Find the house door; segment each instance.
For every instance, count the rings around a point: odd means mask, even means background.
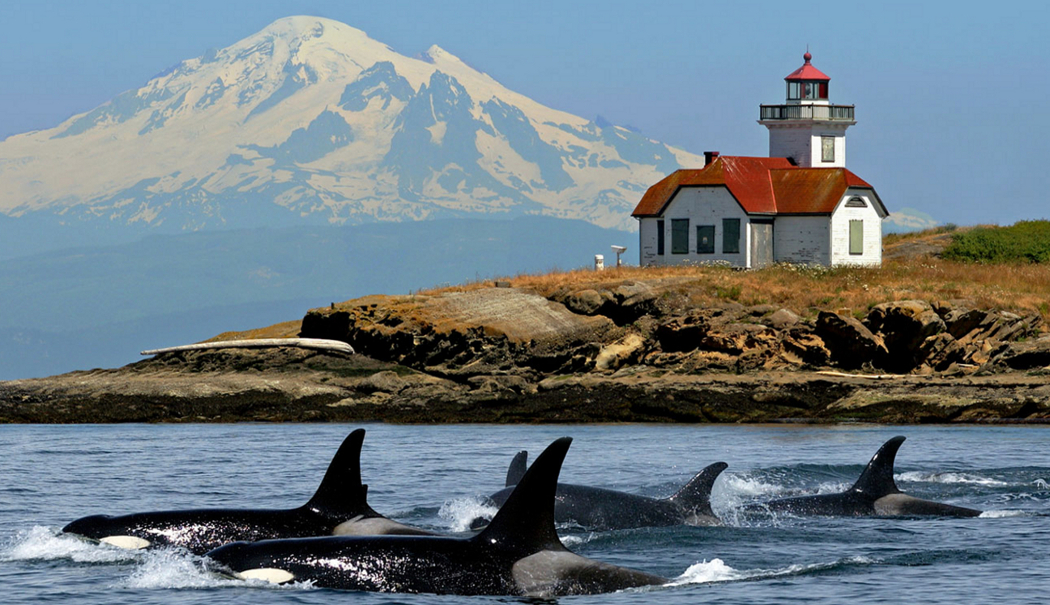
[[[761,268],[769,265],[773,263],[773,222],[750,222],[751,234],[750,250],[751,264],[751,268]]]

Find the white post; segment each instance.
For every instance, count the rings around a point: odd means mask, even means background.
[[[596,254],[594,258],[595,271],[600,271],[604,270],[604,257],[600,254]]]

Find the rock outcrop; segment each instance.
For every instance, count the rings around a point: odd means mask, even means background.
[[[595,421],[736,422],[867,420],[885,422],[1042,422],[1050,420],[1050,341],[1040,316],[978,308],[972,301],[888,301],[861,312],[846,309],[816,313],[768,304],[746,306],[730,299],[697,305],[675,279],[583,284],[545,294],[502,284],[434,294],[365,297],[309,311],[302,320],[299,337],[337,340],[351,345],[357,355],[292,349],[175,351],[115,370],[80,372],[50,378],[0,383],[0,422],[287,421],[315,420],[413,422],[582,422]]]

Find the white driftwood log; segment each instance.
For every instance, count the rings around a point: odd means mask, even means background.
[[[257,348],[286,346],[322,350],[328,350],[341,352],[354,355],[354,350],[351,345],[341,341],[326,339],[302,338],[270,338],[268,339],[255,339],[220,341],[191,344],[142,351],[140,355],[156,355],[169,352],[232,348]]]

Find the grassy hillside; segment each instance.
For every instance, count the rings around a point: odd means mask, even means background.
[[[698,266],[655,268],[624,267],[599,274],[589,270],[522,275],[508,279],[516,287],[530,288],[546,296],[561,288],[575,289],[602,282],[674,278],[678,281],[677,289],[688,293],[691,304],[704,305],[712,302],[730,300],[748,305],[772,304],[789,308],[812,317],[820,310],[849,310],[858,316],[865,315],[872,306],[887,301],[912,299],[937,300],[967,299],[980,307],[1041,314],[1045,321],[1050,320],[1050,264],[1026,262],[975,262],[945,258],[943,252],[952,245],[958,236],[992,229],[942,227],[922,232],[886,237],[883,268],[840,267],[831,268],[778,265],[756,271],[743,271],[721,266]],[[467,284],[442,290],[468,289],[477,286]]]

